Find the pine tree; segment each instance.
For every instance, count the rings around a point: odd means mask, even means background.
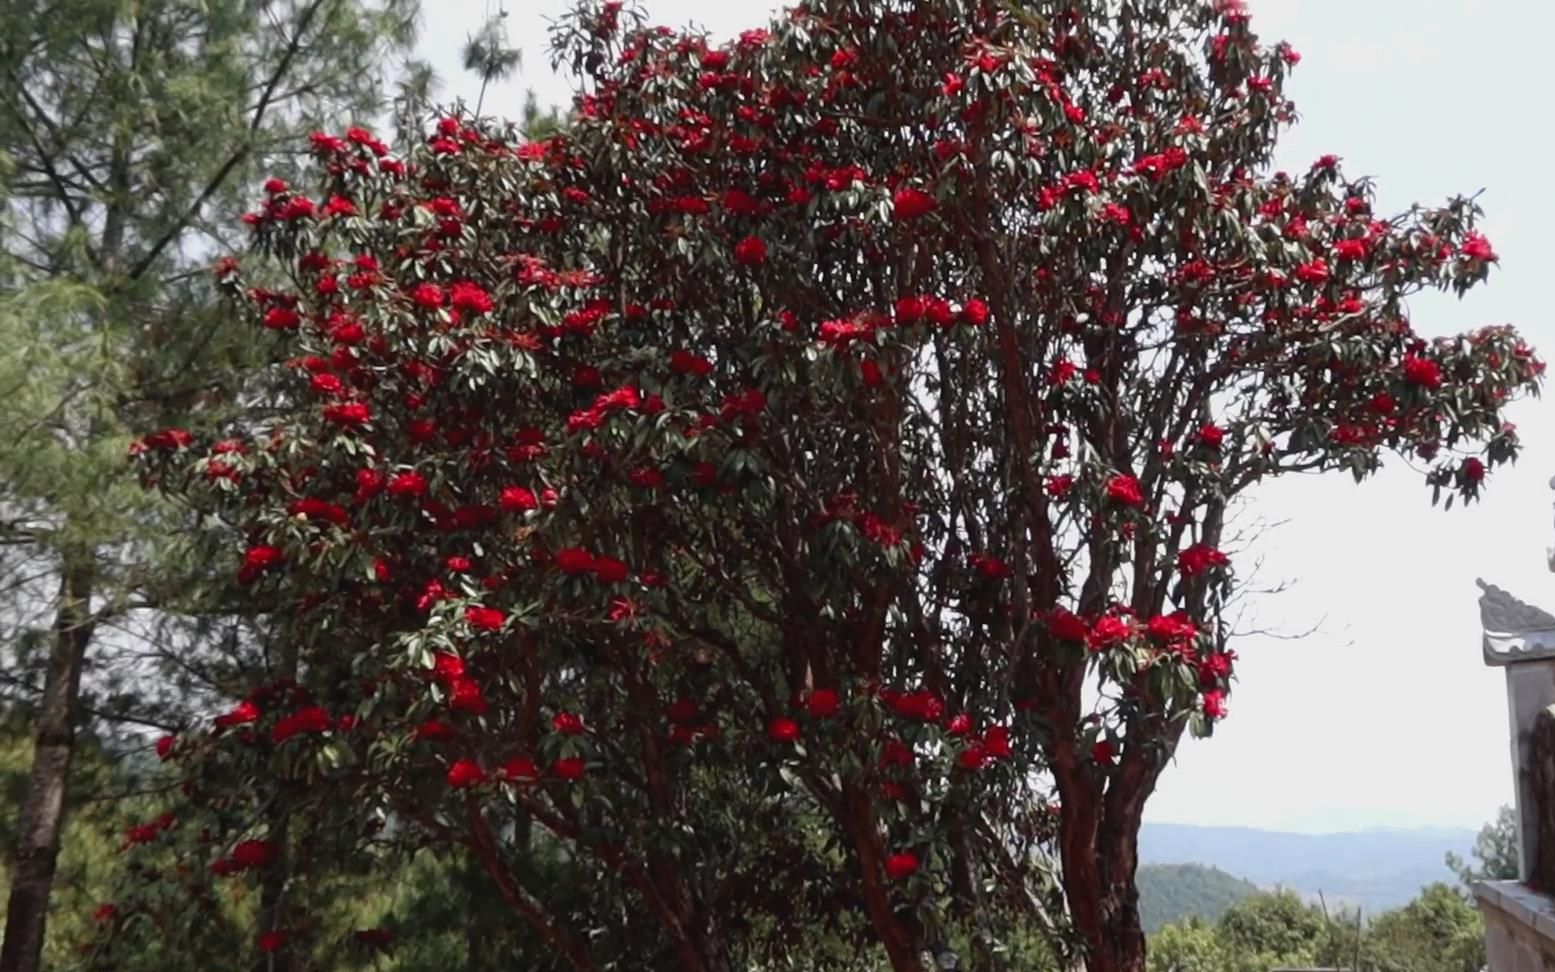
[[[256,172],[285,174],[305,150],[311,129],[376,118],[394,67],[413,39],[416,0],[282,0],[264,4],[219,0],[196,4],[170,0],[6,0],[0,7],[0,303],[0,633],[17,655],[4,666],[4,694],[33,706],[36,741],[28,791],[20,814],[0,971],[29,972],[39,967],[76,732],[83,717],[83,681],[96,686],[119,715],[129,714],[136,687],[176,662],[175,647],[126,636],[186,592],[193,563],[149,553],[167,540],[159,507],[133,487],[124,450],[146,426],[199,425],[240,406],[224,376],[272,351],[210,312],[208,262],[234,244]],[[428,74],[412,69],[410,99]],[[117,651],[111,666],[98,654]]]

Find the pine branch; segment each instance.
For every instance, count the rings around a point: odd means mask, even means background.
[[[298,26],[274,71],[271,75],[256,106],[243,143],[215,173],[181,218],[175,221],[132,268],[127,277],[133,281],[144,275],[162,254],[197,216],[207,201],[215,194],[241,162],[247,158],[251,151],[254,137],[262,125],[276,93],[302,46],[302,41],[313,19],[327,0],[313,0],[299,19]]]

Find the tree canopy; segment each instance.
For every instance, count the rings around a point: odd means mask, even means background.
[[[1485,962],[1484,928],[1476,909],[1465,897],[1444,883],[1426,886],[1411,903],[1368,920],[1350,910],[1329,914],[1321,903],[1306,902],[1290,890],[1256,894],[1231,907],[1213,924],[1197,918],[1165,926],[1152,938],[1149,962],[1150,972],[1269,972],[1276,969],[1314,967],[1350,969],[1354,972],[1480,972]]]
[[[1377,214],[1371,187],[1327,155],[1297,174],[1270,171],[1276,138],[1295,116],[1281,89],[1299,54],[1258,38],[1241,3],[1074,0],[1018,7],[964,0],[816,0],[727,44],[642,25],[621,3],[581,4],[554,39],[586,87],[566,130],[537,142],[489,120],[451,114],[401,155],[360,128],[314,135],[315,175],[266,183],[249,252],[215,269],[240,318],[287,363],[253,378],[259,414],[209,438],[170,428],[137,443],[145,479],[196,510],[254,608],[274,620],[287,658],[210,727],[168,743],[189,797],[172,826],[145,831],[146,854],[171,844],[231,877],[281,868],[292,880],[256,946],[302,963],[323,954],[308,917],[310,861],[331,853],[375,867],[384,844],[455,851],[478,863],[513,913],[573,968],[734,969],[821,923],[904,972],[962,953],[996,969],[1026,940],[1101,972],[1139,972],[1146,962],[1134,879],[1142,808],[1186,730],[1208,734],[1226,714],[1235,661],[1223,613],[1236,588],[1226,524],[1230,505],[1260,481],[1305,472],[1372,473],[1388,453],[1421,461],[1435,494],[1469,498],[1518,448],[1502,407],[1537,388],[1543,366],[1510,327],[1430,340],[1413,328],[1406,302],[1424,290],[1468,291],[1496,262],[1470,198]],[[539,845],[563,847],[582,884],[562,902],[529,862]],[[295,823],[239,861],[262,807]],[[198,896],[214,881],[204,865],[172,878]],[[107,968],[117,946],[109,924],[94,955]]]

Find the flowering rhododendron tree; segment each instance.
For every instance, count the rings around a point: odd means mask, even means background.
[[[212,443],[169,434],[141,444],[145,475],[232,531],[235,578],[282,629],[295,666],[172,747],[208,850],[238,873],[305,859],[238,843],[260,803],[471,855],[552,954],[578,970],[618,967],[716,972],[744,966],[753,935],[852,907],[894,971],[961,948],[978,967],[1003,968],[1006,930],[1024,922],[1092,972],[1145,968],[1134,878],[1142,808],[1185,731],[1209,732],[1226,713],[1235,660],[1220,613],[1235,586],[1224,534],[1228,505],[1263,479],[1299,472],[1372,472],[1387,452],[1420,459],[1435,492],[1471,498],[1518,446],[1502,407],[1536,388],[1543,367],[1508,327],[1431,340],[1413,330],[1406,301],[1423,290],[1467,291],[1496,263],[1468,199],[1386,216],[1331,156],[1294,175],[1269,171],[1277,135],[1294,117],[1280,90],[1297,52],[1258,41],[1239,2],[815,0],[728,44],[640,25],[620,4],[585,5],[557,31],[558,52],[581,72],[586,90],[564,135],[523,144],[502,126],[451,116],[401,159],[358,131],[316,137],[319,186],[267,185],[250,262],[217,267],[252,328],[283,346],[293,378],[272,415]],[[539,839],[565,848],[594,897],[562,909],[522,856]],[[264,948],[304,955],[306,918],[274,914]],[[641,948],[605,954],[597,928],[630,928]],[[244,276],[258,265],[284,270],[286,287],[258,288]],[[1045,884],[1045,854],[1057,861],[1061,896]]]

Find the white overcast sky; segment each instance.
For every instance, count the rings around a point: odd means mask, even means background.
[[[1555,472],[1555,404],[1525,401],[1512,414],[1527,447],[1520,465],[1492,479],[1483,505],[1449,513],[1433,510],[1417,475],[1397,461],[1361,487],[1343,476],[1280,482],[1256,498],[1261,518],[1286,524],[1261,539],[1262,579],[1295,585],[1258,605],[1257,626],[1290,632],[1320,629],[1300,640],[1245,639],[1230,716],[1212,740],[1186,744],[1150,806],[1150,819],[1320,831],[1373,827],[1478,826],[1512,795],[1503,675],[1481,663],[1475,577],[1482,576],[1555,611],[1555,579],[1544,568],[1544,548],[1555,542],[1549,479]],[[1435,296],[1412,304],[1415,327],[1428,336],[1510,321],[1549,357],[1555,354],[1550,294],[1555,270],[1555,148],[1546,106],[1555,5],[1547,0],[1250,0],[1255,26],[1266,39],[1288,39],[1304,57],[1288,88],[1304,119],[1282,142],[1281,164],[1297,170],[1325,152],[1342,156],[1347,174],[1377,177],[1382,211],[1483,189],[1487,232],[1502,261],[1490,284],[1463,301]],[[486,94],[486,113],[516,116],[529,87],[548,105],[570,101],[569,82],[548,70],[546,22],[568,7],[564,0],[508,0],[510,34],[525,55],[522,77]],[[420,51],[439,71],[442,98],[474,100],[478,84],[460,70],[460,47],[497,0],[429,0]],[[646,0],[653,23],[699,26],[722,38],[766,22],[774,5],[761,0]]]

